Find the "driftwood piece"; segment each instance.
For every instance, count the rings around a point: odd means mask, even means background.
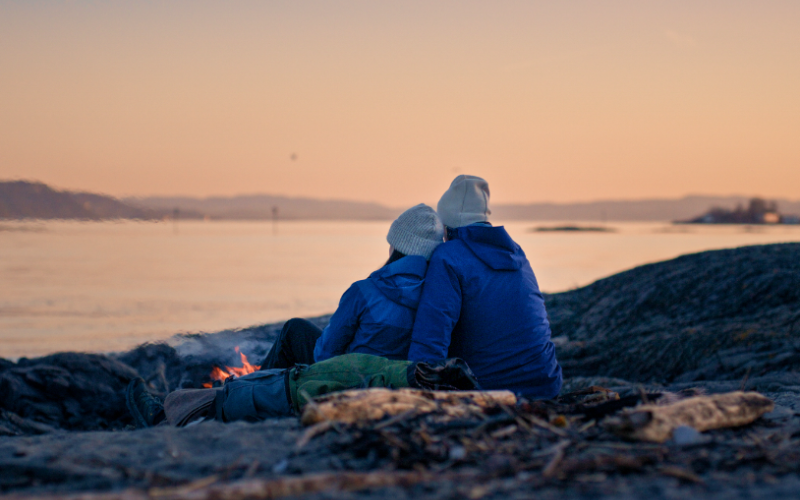
[[[428,391],[412,389],[393,390],[380,388],[371,388],[338,392],[316,399],[313,404],[308,404],[302,413],[301,422],[305,425],[311,425],[326,421],[332,421],[350,424],[358,422],[373,421],[411,411],[418,413],[428,413],[441,410],[449,417],[462,418],[482,412],[484,408],[500,405],[514,406],[517,398],[510,391]]]
[[[745,392],[737,391],[730,393],[691,397],[669,405],[662,406],[649,404],[625,412],[614,418],[610,418],[605,422],[608,429],[621,436],[630,439],[662,443],[671,438],[673,430],[680,426],[689,426],[701,432],[709,430],[747,425],[774,408],[774,403],[768,398],[755,392]]]

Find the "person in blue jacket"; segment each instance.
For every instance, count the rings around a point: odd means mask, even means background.
[[[290,368],[298,364],[310,365],[342,354],[357,353],[368,354],[395,360],[407,360],[415,314],[418,307],[428,260],[436,247],[443,242],[444,228],[436,212],[427,205],[419,204],[400,215],[391,225],[387,238],[390,248],[390,258],[384,266],[374,272],[366,279],[353,283],[343,296],[327,327],[323,330],[307,320],[296,318],[286,322],[278,338],[262,364],[261,369]]]
[[[488,221],[489,186],[487,182],[479,177],[459,175],[439,201],[437,208],[446,230],[446,242],[437,248],[431,258],[413,330],[408,360],[432,362],[452,357],[462,358],[470,366],[484,389],[507,389],[530,399],[548,399],[557,396],[561,389],[562,373],[556,357],[543,297],[532,269],[523,251],[511,238],[503,227],[493,227]]]

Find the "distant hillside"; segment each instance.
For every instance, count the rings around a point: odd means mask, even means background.
[[[150,197],[118,199],[98,194],[58,191],[38,182],[12,181],[0,183],[0,218],[52,218],[96,220],[114,218],[139,219],[159,219],[172,216],[177,208],[180,219],[253,220],[272,219],[274,207],[280,220],[392,220],[407,207],[389,207],[376,203],[289,197],[263,194],[228,197],[195,198],[191,197]],[[690,219],[715,207],[730,210],[748,203],[749,197],[739,196],[723,197],[701,196],[689,196],[679,199],[621,201],[603,201],[576,203],[492,204],[492,220],[499,223],[516,220],[569,221],[672,221]],[[779,212],[787,214],[800,214],[800,201],[776,200]]]
[[[301,219],[334,220],[392,220],[404,210],[392,208],[375,203],[337,200],[325,200],[267,195],[243,195],[234,197],[212,197],[208,198],[168,197],[124,198],[124,202],[133,206],[152,210],[169,211],[178,208],[181,214],[188,210],[216,219],[260,220],[273,218],[273,207],[277,208],[279,218],[292,220]]]
[[[160,217],[153,211],[129,206],[112,197],[88,193],[76,193],[55,190],[42,183],[22,181],[11,181],[9,182],[0,182],[0,219],[19,219],[24,218],[47,219],[76,219],[89,220],[112,219],[150,219]]]
[[[268,219],[272,217],[273,207],[277,207],[280,219],[391,220],[401,213],[405,207],[388,207],[375,203],[288,197],[268,195],[246,195],[245,196],[204,198],[174,197],[127,198],[122,201],[133,206],[170,213],[175,208],[179,208],[182,218],[184,211],[191,211],[217,219]],[[680,199],[622,201],[603,201],[565,204],[549,203],[523,204],[492,204],[492,219],[500,223],[513,220],[602,221],[664,221],[683,220],[704,212],[713,206],[733,209],[739,204],[747,204],[749,197],[737,197],[688,196]],[[800,202],[778,200],[778,206],[783,213],[800,213]]]

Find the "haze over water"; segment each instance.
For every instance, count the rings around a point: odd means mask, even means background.
[[[389,255],[385,235],[390,222],[281,222],[275,235],[269,222],[182,222],[176,227],[169,223],[112,222],[88,223],[58,221],[35,223],[0,223],[0,350],[0,357],[15,358],[68,350],[107,352],[127,349],[143,342],[165,340],[180,332],[210,332],[284,320],[296,316],[306,317],[333,312],[347,286],[381,266]],[[701,250],[800,240],[800,227],[676,226],[665,223],[608,223],[615,233],[533,233],[530,228],[553,223],[517,222],[505,225],[511,235],[524,248],[544,292],[555,292],[574,288],[635,266]]]

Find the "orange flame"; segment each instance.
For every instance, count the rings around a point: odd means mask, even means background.
[[[224,370],[216,366],[214,366],[209,376],[212,381],[223,381],[232,376],[237,377],[252,373],[260,369],[260,365],[253,365],[249,363],[247,358],[240,350],[237,345],[234,350],[240,355],[242,367],[234,367],[226,366]],[[213,387],[213,382],[203,384],[204,389]]]

